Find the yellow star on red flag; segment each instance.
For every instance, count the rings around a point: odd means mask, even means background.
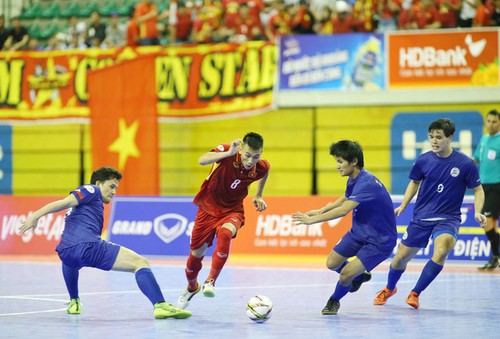
[[[139,125],[139,120],[134,121],[131,125],[127,127],[126,122],[123,118],[119,118],[119,135],[117,139],[108,147],[108,152],[116,152],[119,156],[118,169],[123,170],[129,157],[139,158],[141,154],[137,146],[135,141]]]

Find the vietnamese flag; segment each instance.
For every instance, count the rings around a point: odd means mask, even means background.
[[[150,56],[121,62],[103,69],[88,72],[89,109],[90,107],[93,169],[103,166],[111,166],[121,171],[123,175],[118,192],[125,195],[159,195],[157,99],[155,91],[155,68],[154,57]]]

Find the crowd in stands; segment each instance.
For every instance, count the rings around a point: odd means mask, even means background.
[[[500,26],[500,0],[177,0],[171,0],[165,7],[152,0],[137,0],[130,3],[129,7],[119,12],[110,7],[94,5],[86,16],[82,17],[82,11],[72,14],[69,10],[65,16],[59,12],[51,18],[42,32],[37,24],[36,18],[23,15],[11,18],[8,26],[4,16],[0,14],[0,51],[34,50],[84,49],[93,47],[106,48],[148,45],[169,45],[185,43],[242,42],[249,40],[265,40],[274,41],[278,36],[293,34],[334,34],[358,32],[382,32],[402,30]],[[69,6],[75,6],[76,2],[69,2]]]

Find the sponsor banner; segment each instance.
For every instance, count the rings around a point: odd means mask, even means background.
[[[12,173],[13,169],[12,156],[12,127],[7,125],[0,125],[0,194],[12,194]]]
[[[409,181],[408,175],[417,157],[426,152],[432,150],[428,137],[428,127],[432,121],[442,118],[449,118],[453,120],[456,126],[452,144],[453,148],[462,152],[472,158],[474,150],[473,147],[478,144],[483,134],[483,117],[479,111],[470,111],[465,110],[449,112],[444,111],[437,113],[418,112],[420,111],[397,113],[393,116],[391,126],[391,190],[392,194],[404,194]]]
[[[196,214],[197,206],[192,203],[192,198],[173,198],[153,197],[149,198],[133,197],[115,197],[113,201],[108,230],[108,238],[111,242],[116,243],[131,249],[142,255],[164,255],[187,256],[190,250],[189,245],[190,237]],[[212,254],[214,246],[207,250],[207,256]]]
[[[105,68],[125,60],[130,60],[146,55],[154,56],[155,87],[159,114],[165,118],[191,118],[220,116],[226,114],[259,113],[272,107],[272,90],[275,78],[276,60],[274,44],[268,42],[258,41],[239,44],[196,45],[185,47],[149,47],[97,50],[74,50],[50,52],[10,52],[0,53],[0,120],[32,120],[36,119],[89,118],[89,109],[87,105],[89,97],[87,77],[89,71]],[[127,71],[123,69],[123,76],[133,79]]]
[[[41,198],[23,197],[17,197],[4,195],[0,195],[0,219],[1,223],[0,246],[0,254],[19,255],[44,255],[55,254],[55,248],[60,240],[64,225],[65,211],[47,215],[39,219],[38,226],[33,234],[30,230],[22,235],[18,235],[18,228],[33,211],[37,210],[44,205],[60,198],[40,197]]]
[[[488,261],[491,256],[491,246],[484,233],[484,231],[474,219],[474,196],[466,196],[462,205],[461,212],[461,223],[458,240],[454,248],[448,256],[448,260],[471,260]],[[395,254],[403,236],[407,226],[410,222],[413,211],[414,200],[407,207],[403,214],[397,218],[398,232],[398,243],[393,252]],[[422,259],[430,259],[434,250],[433,239],[430,239],[427,247],[421,250],[416,254],[415,258]],[[393,196],[394,206],[399,206],[402,200],[402,196]]]
[[[256,212],[251,199],[245,199],[245,226],[241,229],[232,245],[232,253],[246,254],[313,255],[327,255],[338,241],[351,228],[351,213],[344,217],[326,222],[310,225],[296,225],[292,223],[291,215],[297,211],[305,212],[310,210],[317,209],[336,199],[336,197],[328,197],[308,196],[306,197],[270,197],[264,198],[268,206],[265,212]]]
[[[62,198],[63,197],[19,197],[8,195],[0,195],[0,220],[1,224],[0,233],[0,254],[11,255],[49,255],[56,254],[55,249],[61,238],[64,227],[65,211],[49,214],[39,219],[38,226],[34,233],[29,231],[22,235],[18,235],[18,227],[23,223],[29,215],[43,206],[49,203]],[[105,206],[105,210],[104,221],[108,220],[109,214],[109,208]]]
[[[301,35],[281,36],[279,44],[280,49],[279,70],[279,90],[302,90],[319,89],[324,90],[381,89],[385,88],[385,59],[384,36],[380,34],[375,34],[355,33],[357,34],[325,35]]]
[[[499,55],[499,30],[466,30],[464,31],[457,31],[414,33],[397,33],[388,35],[388,56],[389,88],[401,88],[446,87],[495,86],[499,85],[498,59]]]

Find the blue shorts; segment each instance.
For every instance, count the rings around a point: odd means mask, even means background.
[[[433,221],[415,220],[411,220],[402,238],[401,243],[408,247],[418,248],[422,248],[426,247],[431,237],[435,239],[438,235],[445,233],[450,234],[457,239],[459,230],[460,220],[456,219],[446,219],[444,220]]]
[[[372,270],[391,255],[396,243],[396,239],[393,244],[389,246],[384,246],[364,241],[355,236],[352,232],[349,231],[334,248],[333,250],[342,256],[347,258],[355,256],[362,262],[368,272]]]
[[[121,246],[102,240],[98,242],[89,242],[78,244],[74,246],[62,249],[56,249],[61,260],[65,264],[73,268],[78,269],[85,267],[93,267],[109,271],[113,267]]]

